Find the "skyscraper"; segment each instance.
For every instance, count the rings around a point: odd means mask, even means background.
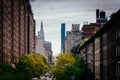
[[[45,41],[44,32],[43,25],[43,21],[41,21],[41,24],[40,31],[38,31],[38,36],[36,36],[36,53],[38,53],[42,55],[47,59],[49,65],[52,61],[52,43],[49,41]]]
[[[44,35],[43,22],[41,20],[41,24],[40,31],[38,31],[38,36],[36,36],[36,52],[41,54],[44,55],[45,55],[44,52],[44,43],[45,39],[44,41]]]
[[[61,52],[65,52],[63,50],[65,39],[65,23],[62,23],[61,26]]]

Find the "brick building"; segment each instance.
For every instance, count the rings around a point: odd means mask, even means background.
[[[98,8],[96,11],[96,23],[92,23],[88,24],[88,23],[83,25],[82,29],[83,33],[83,38],[89,38],[95,34],[103,25],[104,24],[108,21],[106,17],[106,12],[102,10],[101,12]]]
[[[0,0],[0,61],[3,63],[13,63],[17,61],[18,61],[18,57],[22,55],[23,54],[31,53],[35,52],[35,25],[35,21],[33,17],[33,12],[32,14],[31,6],[29,0]]]

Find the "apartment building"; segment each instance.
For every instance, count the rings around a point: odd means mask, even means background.
[[[120,26],[119,28],[120,24],[120,9],[119,11],[111,15],[111,19],[105,24],[104,24],[102,28],[86,42],[85,43],[84,45],[79,48],[79,52],[82,58],[83,59],[84,59],[88,67],[89,68],[94,72],[95,76],[95,80],[120,80]]]
[[[23,54],[27,54],[36,52],[35,51],[35,21],[33,17],[33,12],[32,14],[31,6],[29,0],[0,0],[0,61],[3,63],[16,63],[14,62],[18,61],[18,57],[22,55]]]

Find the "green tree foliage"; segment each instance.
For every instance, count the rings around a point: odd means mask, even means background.
[[[62,70],[63,68],[64,70],[67,65],[73,65],[75,61],[75,60],[72,54],[70,53],[63,53],[59,54],[56,58],[56,62],[57,64],[56,65],[57,69],[61,69]]]
[[[52,68],[51,69],[53,73],[57,80],[72,80],[72,76],[74,76],[74,80],[93,80],[94,78],[94,74],[88,69],[87,68],[86,64],[84,62],[78,55],[79,54],[66,53],[63,53],[59,54],[56,58],[56,65],[52,65]]]
[[[94,32],[93,30],[94,35],[99,29],[99,27],[95,27]]]
[[[78,64],[79,61],[78,61],[72,53],[62,53],[60,54],[56,57],[56,65],[54,67],[52,66],[54,69],[51,69],[53,73],[57,79],[58,80],[72,80],[71,76],[76,76],[74,77],[78,80],[80,79],[80,75],[81,77],[84,71],[84,68],[81,68]]]
[[[13,69],[10,65],[6,64],[0,63],[0,80],[14,80],[12,76],[14,75],[12,74],[14,70]]]
[[[31,80],[32,77],[37,77],[44,73],[48,71],[48,68],[46,59],[42,56],[38,54],[28,54],[24,55],[20,57],[18,62],[16,64],[15,62],[15,67],[10,66],[12,65],[0,63],[0,80]]]
[[[23,55],[20,59],[18,63],[21,62],[23,64],[27,64],[27,68],[33,77],[37,77],[44,73],[48,71],[48,68],[47,63],[45,59],[42,55],[36,54],[25,54],[27,55]]]
[[[32,73],[29,68],[28,68],[29,66],[27,63],[22,62],[21,60],[17,62],[15,66],[17,67],[15,69],[16,74],[18,74],[18,75],[16,75],[17,76],[17,78],[19,78],[19,80],[30,80],[32,78]],[[20,76],[19,76],[20,75]],[[21,78],[22,78],[22,79]],[[18,80],[18,79],[17,80]]]
[[[86,42],[90,39],[86,37],[87,38],[85,38],[79,43],[78,48],[79,48],[85,44],[85,42]]]

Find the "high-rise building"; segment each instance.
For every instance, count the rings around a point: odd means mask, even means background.
[[[32,14],[31,6],[29,0],[0,0],[0,61],[3,63],[13,63],[17,61],[18,61],[18,57],[22,55],[23,54],[31,53],[35,52],[35,21],[33,17],[33,12]]]
[[[79,29],[79,24],[72,24],[72,30],[71,31],[67,31],[65,42],[65,48],[64,46],[65,51],[64,49],[65,52],[70,52],[73,47],[78,45],[82,40],[82,33]]]
[[[43,22],[41,20],[41,27],[39,32],[38,30],[38,36],[36,36],[36,53],[38,53],[42,55],[47,59],[49,65],[52,61],[52,46],[51,42],[47,41],[45,41],[44,32],[43,26]]]
[[[44,41],[44,35],[43,22],[41,20],[41,27],[39,32],[38,30],[38,36],[36,36],[36,52],[41,54],[44,55],[45,55],[44,52],[44,43],[45,39]]]
[[[63,51],[65,39],[65,23],[62,23],[61,26],[61,52],[65,52]]]

